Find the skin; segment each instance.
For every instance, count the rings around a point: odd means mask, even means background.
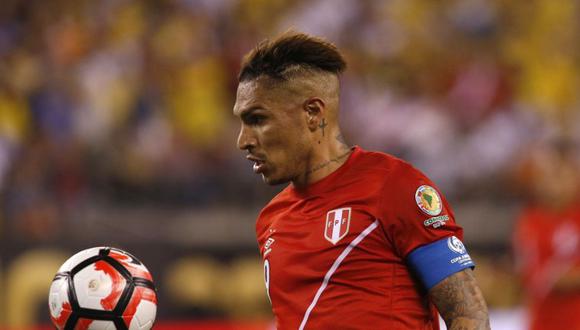
[[[338,78],[335,74],[306,72],[309,73],[281,82],[265,76],[239,83],[233,113],[242,121],[237,143],[238,148],[247,152],[248,157],[263,163],[261,174],[265,183],[272,185],[291,182],[296,189],[300,190],[332,173],[346,161],[352,150],[345,141],[338,126],[339,90]],[[447,278],[430,290],[430,296],[450,329],[489,329],[488,311],[480,290],[470,269],[457,273]]]
[[[352,150],[343,140],[337,121],[339,90],[338,78],[334,74],[318,73],[282,82],[264,76],[248,81],[241,82],[238,87],[233,114],[241,119],[241,127],[237,142],[238,148],[247,152],[249,156],[263,161],[262,179],[268,184],[272,185],[290,182],[299,190],[327,176],[343,164]]]
[[[429,295],[445,322],[448,329],[451,330],[475,329],[479,330],[490,329],[488,310],[484,298],[471,269],[465,269],[450,276],[436,285],[429,291]]]

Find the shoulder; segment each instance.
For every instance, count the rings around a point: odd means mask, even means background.
[[[260,215],[263,213],[270,212],[283,208],[285,204],[286,205],[293,202],[293,199],[295,199],[291,193],[290,184],[272,198],[261,210]]]
[[[393,155],[387,153],[376,151],[367,151],[361,149],[357,158],[356,169],[368,171],[369,174],[379,175],[384,179],[393,175],[397,175],[415,170],[411,164]]]
[[[361,170],[365,170],[371,176],[375,177],[386,186],[393,188],[400,188],[399,185],[405,185],[412,184],[416,182],[422,182],[428,180],[425,174],[408,162],[395,156],[386,153],[375,151],[362,151],[358,166]]]
[[[410,163],[394,156],[380,153],[375,153],[371,156],[378,160],[377,163],[382,163],[382,167],[388,168],[388,173],[380,179],[380,193],[378,199],[378,208],[387,218],[408,219],[414,219],[418,218],[422,219],[421,223],[431,217],[447,216],[451,219],[454,217],[450,207],[447,202],[444,195],[434,182],[429,178],[425,174]]]
[[[290,193],[289,187],[286,187],[268,202],[261,210],[258,216],[256,225],[257,229],[264,226],[268,226],[270,220],[272,216],[281,211],[285,210],[288,205],[292,204],[292,197]]]

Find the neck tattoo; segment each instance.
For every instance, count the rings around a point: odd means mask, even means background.
[[[324,117],[318,127],[320,127],[322,131],[322,136],[325,136],[324,130],[327,125],[328,127],[328,125],[325,120],[325,119]]]
[[[334,158],[319,164],[310,169],[306,172],[307,176],[321,169],[326,167],[332,163],[340,163],[340,160],[344,158],[350,154],[352,150],[349,149],[348,151]]]

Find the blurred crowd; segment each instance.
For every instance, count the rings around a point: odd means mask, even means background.
[[[231,114],[237,83],[237,73],[241,57],[262,39],[293,29],[326,37],[345,53],[349,67],[342,78],[342,123],[348,143],[396,154],[426,172],[455,203],[476,199],[500,200],[530,198],[530,164],[544,162],[542,157],[565,143],[570,167],[578,170],[580,137],[580,2],[573,0],[453,0],[433,1],[411,0],[99,0],[4,0],[0,9],[0,238],[38,240],[58,234],[61,223],[81,206],[96,200],[111,204],[169,207],[250,206],[257,208],[273,194],[256,179],[235,143],[239,124]]]
[[[7,0],[0,10],[0,186],[5,219],[45,231],[59,215],[90,197],[119,202],[141,202],[191,206],[212,203],[238,203],[245,205],[263,194],[234,144],[238,126],[231,114],[240,58],[260,40],[291,28],[323,36],[336,43],[347,56],[349,67],[343,79],[343,125],[350,143],[395,154],[410,161],[430,175],[453,198],[497,196],[512,182],[506,178],[528,150],[555,139],[577,141],[579,133],[579,10],[577,1],[557,0],[517,1],[413,1],[407,0],[373,1],[328,0],[306,1],[220,0],[106,1],[29,1]]]

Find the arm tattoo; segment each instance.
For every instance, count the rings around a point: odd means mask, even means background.
[[[432,288],[429,292],[430,297],[438,309],[449,330],[481,330],[490,329],[489,319],[487,307],[482,294],[476,282],[475,278],[471,269],[466,269],[450,276]]]

